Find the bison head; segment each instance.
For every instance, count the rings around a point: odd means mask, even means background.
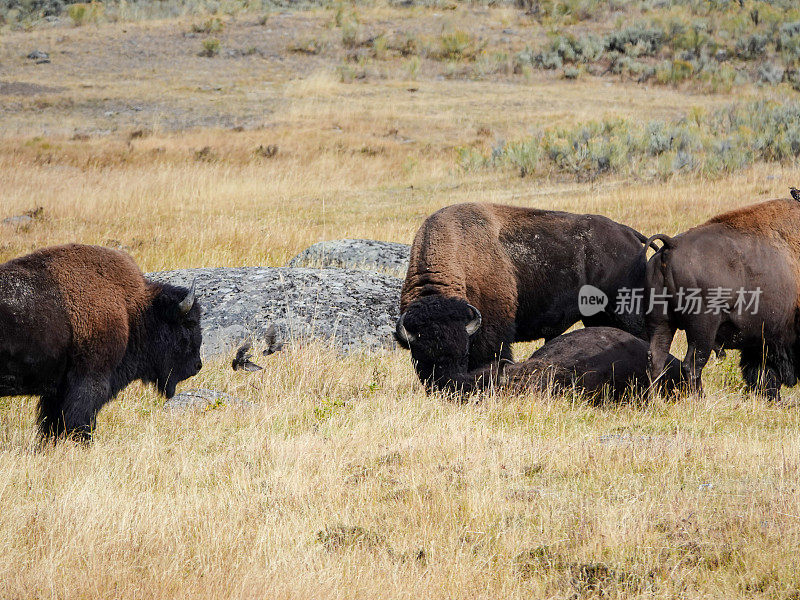
[[[410,350],[417,374],[428,390],[435,389],[450,389],[455,380],[460,380],[462,375],[468,371],[468,360],[470,337],[478,331],[481,326],[481,315],[479,310],[462,299],[428,296],[411,303],[399,319],[396,327],[395,336],[401,346]]]
[[[150,358],[151,372],[146,379],[154,382],[159,392],[168,398],[174,396],[177,383],[197,374],[202,367],[200,352],[202,337],[200,322],[200,308],[195,298],[194,283],[190,290],[162,283],[160,292],[153,301],[149,331],[147,352]]]

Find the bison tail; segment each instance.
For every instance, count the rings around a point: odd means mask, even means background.
[[[662,245],[661,249],[671,249],[675,247],[674,240],[670,237],[664,234],[656,234],[648,238],[645,242],[645,248],[652,247],[656,252],[660,249],[653,243],[657,240],[663,244]]]

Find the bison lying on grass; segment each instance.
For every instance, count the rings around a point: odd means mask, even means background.
[[[505,361],[500,364],[499,387],[518,393],[530,390],[541,391],[558,391],[573,390],[595,399],[605,397],[620,399],[626,395],[641,396],[650,389],[650,381],[648,374],[648,343],[619,329],[604,327],[592,327],[578,330],[559,336],[549,341],[526,361],[516,364]],[[679,360],[670,355],[662,375],[656,380],[658,389],[667,394],[678,391],[682,380]]]
[[[490,204],[460,204],[442,209],[429,217],[417,233],[412,246],[409,269],[401,292],[401,315],[396,326],[396,338],[402,347],[410,348],[417,374],[427,389],[470,393],[485,384],[486,378],[476,379],[466,373],[486,367],[501,358],[509,359],[512,342],[555,338],[579,320],[590,326],[612,325],[644,338],[644,318],[641,313],[614,314],[614,301],[620,288],[643,287],[645,259],[642,249],[646,237],[630,228],[603,217]],[[603,291],[611,302],[604,311],[587,318],[580,314],[578,300],[580,289],[587,284]]]
[[[685,376],[695,390],[701,390],[701,373],[715,344],[741,350],[741,368],[748,388],[778,400],[781,385],[796,385],[799,362],[798,333],[800,298],[800,202],[780,199],[749,206],[720,215],[673,238],[663,235],[653,236],[664,245],[647,263],[647,281],[653,307],[647,316],[647,325],[650,336],[651,370],[659,373],[664,366],[675,331],[681,329],[686,331],[688,347],[682,366]]]
[[[194,291],[169,285],[148,283],[131,257],[122,252],[94,246],[67,245],[40,250],[0,265],[0,395],[40,395],[38,421],[42,437],[51,438],[70,434],[89,442],[98,410],[133,380],[155,384],[159,392],[169,398],[174,394],[177,383],[196,374],[202,367],[199,351],[201,342],[200,311],[194,300]]]

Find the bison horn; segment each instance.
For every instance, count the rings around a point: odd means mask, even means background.
[[[409,345],[416,340],[416,336],[412,334],[405,328],[404,323],[405,313],[400,316],[396,328],[397,335],[405,344]]]
[[[195,302],[195,281],[193,281],[190,289],[186,296],[182,299],[178,306],[181,313],[185,315],[190,311],[193,306]]]
[[[467,323],[466,328],[468,335],[472,335],[480,329],[482,322],[482,317],[480,311],[475,307],[468,303],[468,306],[472,312],[473,316],[472,320]]]

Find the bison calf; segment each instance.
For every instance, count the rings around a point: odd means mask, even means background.
[[[0,395],[40,395],[38,418],[41,435],[47,439],[70,434],[89,442],[98,410],[133,380],[154,383],[159,392],[167,397],[174,395],[177,383],[196,374],[202,367],[199,351],[201,343],[200,310],[192,290],[148,282],[130,256],[120,251],[100,247],[73,244],[44,249],[0,265]]]
[[[649,260],[646,273],[652,308],[647,316],[647,325],[651,340],[651,369],[658,373],[663,367],[675,330],[686,330],[688,348],[682,367],[685,375],[695,390],[700,391],[702,371],[715,345],[741,350],[741,368],[748,388],[777,400],[781,385],[793,386],[797,381],[798,357],[798,308],[800,304],[800,202],[780,198],[725,213],[672,238],[664,235],[653,236],[664,244]]]
[[[401,346],[410,349],[417,374],[427,389],[469,393],[485,385],[486,377],[476,379],[467,372],[479,370],[502,358],[510,359],[512,342],[555,338],[579,320],[590,326],[611,325],[645,337],[644,317],[641,313],[615,314],[614,300],[619,289],[644,287],[644,235],[605,217],[490,204],[459,204],[439,210],[428,218],[417,233],[412,246],[409,267],[401,294],[401,315],[396,327],[396,337]],[[578,293],[585,284],[600,289],[610,300],[606,309],[589,317],[581,316]]]
[[[648,343],[619,329],[604,327],[591,327],[564,334],[549,341],[522,363],[501,363],[498,386],[516,392],[531,390],[575,390],[592,398],[598,398],[606,395],[617,400],[628,394],[638,396],[648,391],[650,384],[648,373]],[[656,386],[666,394],[680,390],[682,378],[679,360],[671,355]]]

